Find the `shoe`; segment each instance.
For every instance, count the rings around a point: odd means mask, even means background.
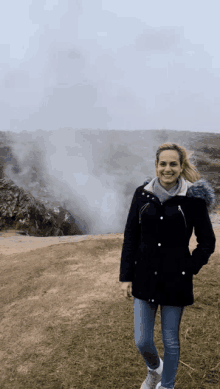
[[[156,386],[156,388],[154,389],[167,389],[165,388],[161,385],[161,382],[159,382]]]
[[[160,382],[161,384],[162,372],[159,374],[154,370],[148,368],[148,374],[145,380],[142,384],[140,389],[155,389],[157,384]],[[162,362],[162,368],[163,366],[163,362],[160,358],[160,365]]]

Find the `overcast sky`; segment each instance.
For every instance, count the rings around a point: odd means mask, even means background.
[[[2,4],[0,16],[0,87],[1,131],[10,130],[14,132],[43,130],[52,131],[63,127],[76,128],[132,130],[137,129],[161,129],[220,132],[220,54],[219,47],[220,25],[219,21],[220,7],[219,0],[186,0],[182,1],[170,0],[29,0],[7,0]]]

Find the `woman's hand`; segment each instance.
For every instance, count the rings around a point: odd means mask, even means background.
[[[121,289],[123,293],[124,297],[130,298],[132,297],[131,290],[132,285],[131,284],[133,283],[129,282],[122,282]]]

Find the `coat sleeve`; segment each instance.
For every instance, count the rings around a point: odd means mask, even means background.
[[[140,234],[139,215],[137,200],[137,188],[133,197],[128,215],[124,233],[124,239],[122,249],[121,257],[120,272],[119,281],[124,282],[131,282],[133,277],[134,262],[134,258],[138,247],[138,242]]]
[[[194,275],[198,274],[203,265],[207,264],[210,256],[215,250],[215,246],[216,238],[212,226],[209,216],[205,200],[200,199],[197,203],[197,205],[195,208],[194,231],[197,239],[197,247],[193,250],[190,261],[191,270]]]

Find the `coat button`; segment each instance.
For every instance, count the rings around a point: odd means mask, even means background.
[[[158,246],[161,246],[161,243],[158,243]]]
[[[146,194],[144,193],[143,191],[142,195]]]
[[[151,198],[154,199],[154,197]]]
[[[183,270],[182,274],[184,275],[185,273]]]
[[[153,302],[154,302],[154,299],[150,300]]]
[[[163,218],[161,215],[160,219],[162,220]]]
[[[149,197],[149,195],[146,196]]]
[[[137,261],[135,261],[135,264],[137,264]]]
[[[154,274],[157,275],[157,274],[156,270]]]

